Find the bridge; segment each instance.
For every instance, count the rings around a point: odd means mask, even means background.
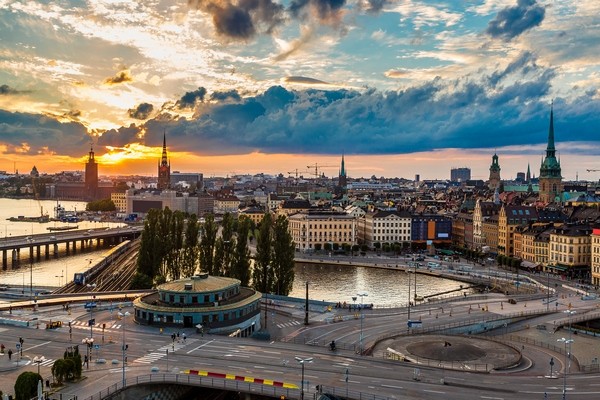
[[[143,230],[143,226],[126,226],[128,227],[110,228],[104,228],[84,230],[77,230],[62,232],[53,232],[33,235],[9,237],[0,242],[0,251],[2,254],[2,268],[7,269],[10,255],[11,263],[13,267],[19,264],[21,257],[21,250],[25,249],[29,249],[29,261],[41,260],[42,254],[47,260],[51,256],[58,257],[59,253],[59,245],[65,245],[67,255],[71,252],[76,253],[78,246],[82,249],[95,245],[98,246],[103,242],[119,243],[124,240],[130,239],[134,239],[140,235]]]

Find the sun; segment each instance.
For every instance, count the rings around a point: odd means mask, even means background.
[[[97,157],[98,163],[105,165],[116,165],[135,160],[156,159],[161,157],[162,147],[150,147],[137,143],[131,143],[121,147],[105,146],[107,153]]]

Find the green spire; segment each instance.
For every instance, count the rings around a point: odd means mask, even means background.
[[[344,155],[342,155],[341,166],[340,173],[339,171],[339,176],[346,176],[345,163],[344,159]]]
[[[553,104],[552,102],[551,108],[550,121],[548,137],[548,141],[546,153],[546,157],[555,157],[555,149],[554,136],[553,115]]]

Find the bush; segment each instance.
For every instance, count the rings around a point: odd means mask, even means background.
[[[34,372],[22,372],[18,377],[15,383],[14,388],[15,396],[16,400],[29,400],[35,396],[37,396],[37,392],[39,381],[43,379],[40,375]]]

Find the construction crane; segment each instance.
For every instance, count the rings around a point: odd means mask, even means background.
[[[308,165],[307,167],[311,172],[312,173],[312,169],[314,169],[314,175],[316,179],[320,178],[319,171],[319,170],[324,168],[328,168],[339,167],[336,165],[321,165],[317,163],[313,164],[315,165]]]

